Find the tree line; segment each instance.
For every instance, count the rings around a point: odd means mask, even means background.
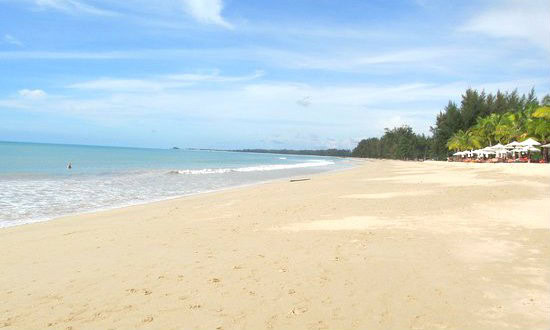
[[[407,125],[390,129],[386,128],[383,136],[380,139],[375,137],[362,140],[352,152],[352,156],[356,157],[371,158],[398,159],[406,160],[407,159],[424,159],[430,156],[431,138],[424,135],[415,134],[410,126],[405,126]]]
[[[351,153],[356,157],[400,159],[424,159],[428,158],[443,160],[457,150],[465,150],[488,146],[497,143],[508,143],[513,140],[521,140],[527,137],[532,137],[544,143],[550,142],[550,95],[546,95],[539,103],[533,88],[528,94],[519,95],[517,90],[510,92],[485,93],[472,89],[466,89],[459,106],[450,100],[447,106],[437,115],[435,123],[430,129],[432,136],[428,137],[422,134],[417,134],[407,125],[391,129],[385,129],[383,136],[379,138],[370,138],[362,140]]]
[[[242,152],[265,153],[284,154],[307,155],[327,156],[340,157],[347,157],[351,156],[351,151],[346,149],[334,149],[312,150],[302,150],[280,149],[242,149],[238,150],[231,150],[237,152]]]

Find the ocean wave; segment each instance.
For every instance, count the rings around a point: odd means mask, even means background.
[[[175,170],[169,172],[172,174],[201,175],[199,174],[220,174],[234,172],[252,172],[269,171],[302,168],[325,166],[336,164],[332,161],[322,160],[314,160],[305,163],[289,164],[280,164],[262,165],[245,167],[237,168],[217,168],[195,169]]]

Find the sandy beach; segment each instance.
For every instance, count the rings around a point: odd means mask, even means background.
[[[432,162],[366,161],[352,170],[310,176],[311,180],[295,182],[281,180],[254,186],[48,221],[0,230],[0,328],[15,329],[349,329],[549,329],[550,319],[550,166],[542,164],[472,164]]]

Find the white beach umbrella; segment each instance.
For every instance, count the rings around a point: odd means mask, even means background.
[[[550,148],[550,142],[549,144],[543,145],[540,147],[546,148]]]
[[[504,146],[502,147],[495,149],[497,157],[504,156],[508,155],[507,154],[507,153],[511,153],[511,151],[507,149]]]
[[[540,149],[536,148],[537,147],[526,146],[525,147],[517,148],[512,151],[517,152],[540,152]]]
[[[484,149],[479,149],[478,151],[478,155],[481,156],[488,156],[489,152],[491,151],[486,149],[488,148],[482,148]]]
[[[506,148],[511,149],[515,148],[520,145],[520,143],[516,141],[514,141],[505,145]]]
[[[487,147],[481,150],[483,151],[483,152],[487,154],[496,154],[496,149],[493,148],[495,147]]]
[[[497,154],[497,155],[501,153],[507,149],[503,148],[498,147],[500,148],[493,147],[493,152],[494,150]]]
[[[521,146],[537,146],[541,144],[537,141],[531,138],[528,138],[528,139],[520,143]]]
[[[519,143],[517,144],[516,144],[512,150],[509,151],[513,154],[514,158],[515,158],[517,154],[517,156],[521,156],[521,153],[525,153],[528,152],[527,147],[523,146],[522,147]]]
[[[460,156],[464,154],[461,152],[457,152],[452,155],[454,156]]]

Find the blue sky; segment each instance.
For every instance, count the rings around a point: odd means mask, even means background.
[[[186,147],[239,148],[245,147],[298,148],[353,147],[361,138],[380,135],[384,128],[408,123],[418,132],[428,133],[437,113],[451,100],[459,101],[461,93],[469,86],[490,91],[515,89],[525,92],[534,86],[539,97],[550,92],[550,0],[451,1],[437,0],[370,1],[300,0],[260,1],[244,0],[0,0],[0,140],[155,147],[181,146]]]

